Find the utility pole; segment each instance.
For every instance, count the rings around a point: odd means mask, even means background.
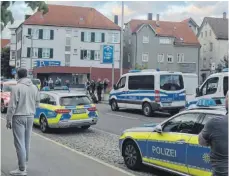
[[[124,1],[122,1],[122,11],[121,26],[121,50],[120,65],[120,78],[122,76],[123,72],[123,32],[124,18]]]

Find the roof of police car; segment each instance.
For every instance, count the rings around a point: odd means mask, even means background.
[[[208,107],[204,108],[202,107],[201,109],[201,107],[188,110],[182,112],[186,113],[188,112],[195,113],[210,114],[221,115],[225,115],[226,113],[226,109],[220,106],[221,107],[217,106],[219,107]]]
[[[141,70],[134,72],[129,72],[124,74],[123,76],[132,75],[144,75],[159,74],[163,74],[161,75],[166,74],[177,74],[181,75],[183,73],[181,72],[166,71],[159,71],[152,69],[144,69],[146,70]]]
[[[86,96],[86,94],[84,93],[72,92],[66,91],[68,90],[63,91],[59,90],[61,91],[41,91],[41,93],[45,93],[53,96],[63,97],[74,96]]]

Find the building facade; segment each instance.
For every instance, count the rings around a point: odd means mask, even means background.
[[[199,27],[195,21],[191,18],[188,18],[188,19],[181,21],[187,24],[193,31],[195,34],[196,36],[198,33]]]
[[[139,68],[139,66],[143,68],[154,69],[166,70],[171,71],[179,71],[189,73],[198,73],[198,62],[200,45],[194,33],[190,27],[186,23],[180,22],[167,22],[159,20],[159,15],[157,15],[157,20],[155,21],[150,18],[147,20],[132,20],[126,24],[125,28],[124,37],[125,47],[124,56],[125,60],[124,65],[127,68]],[[152,17],[149,14],[148,17]]]
[[[198,34],[198,38],[201,45],[202,46],[200,52],[200,62],[201,78],[202,82],[212,73],[214,73],[218,68],[220,63],[221,64],[225,64],[222,62],[224,58],[228,57],[228,18],[226,17],[226,13],[223,13],[223,18],[219,18],[205,17],[202,23]]]
[[[107,78],[111,81],[112,64],[106,64],[102,63],[103,47],[106,45],[113,46],[114,69],[119,71],[120,59],[120,28],[117,24],[119,19],[115,15],[116,24],[105,17],[97,11],[95,9],[83,7],[75,7],[55,5],[48,5],[50,11],[44,16],[39,12],[37,12],[24,21],[16,30],[16,48],[17,52],[16,67],[25,68],[29,70],[33,70],[34,75],[41,79],[53,77],[59,77],[63,79],[71,79],[74,83],[82,84],[88,79],[102,79]],[[100,72],[93,73],[94,69],[99,69]],[[108,74],[103,74],[103,70],[107,73],[108,69]],[[119,75],[116,75],[116,81]],[[69,14],[68,18],[65,16]]]

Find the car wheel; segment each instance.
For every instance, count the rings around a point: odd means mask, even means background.
[[[85,130],[91,127],[89,126],[91,125],[86,125],[88,126],[82,126],[81,129]]]
[[[113,99],[111,102],[111,109],[112,111],[116,111],[119,110],[118,105],[116,101],[116,100]]]
[[[47,119],[43,116],[41,116],[40,121],[40,130],[44,133],[48,132],[49,129]]]
[[[142,109],[144,115],[148,117],[152,116],[153,113],[151,105],[148,103],[144,103]]]
[[[138,148],[136,144],[132,141],[128,141],[124,144],[123,151],[123,155],[125,164],[129,169],[134,170],[139,170],[141,168],[142,162],[141,156]]]
[[[3,99],[1,102],[1,113],[6,113],[7,109],[5,106]]]

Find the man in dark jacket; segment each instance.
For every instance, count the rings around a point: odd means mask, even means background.
[[[100,79],[98,79],[97,86],[97,91],[98,101],[100,102],[102,98],[101,97],[103,87]]]

